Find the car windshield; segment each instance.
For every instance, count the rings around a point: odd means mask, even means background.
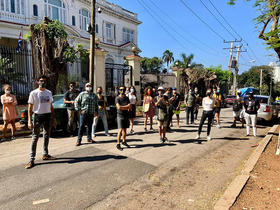
[[[53,100],[53,105],[56,106],[65,104],[64,103],[64,95],[54,95],[53,98],[54,102]]]

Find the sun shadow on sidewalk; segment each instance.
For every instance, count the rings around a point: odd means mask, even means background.
[[[157,143],[153,144],[147,144],[135,145],[131,145],[131,148],[130,149],[136,148],[140,148],[153,147],[155,148],[167,146],[174,146],[177,144],[171,143]]]
[[[83,162],[89,162],[102,161],[110,159],[120,160],[122,159],[126,159],[129,157],[117,155],[101,155],[99,156],[94,156],[76,157],[65,157],[57,158],[56,160],[52,161],[36,163],[36,166],[40,165],[51,164],[61,164],[65,163],[72,164]]]
[[[207,142],[207,140],[205,140],[199,139],[201,140],[193,139],[187,139],[185,140],[181,140],[169,141],[171,142],[184,144],[189,143],[194,143],[201,144],[203,142]]]
[[[212,140],[250,140],[250,138],[242,137],[244,138],[240,137],[242,138],[238,137],[223,137],[219,138],[212,138]]]

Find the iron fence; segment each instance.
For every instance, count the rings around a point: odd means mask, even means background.
[[[1,94],[3,94],[3,90],[2,88],[4,84],[11,84],[12,92],[17,98],[19,104],[23,104],[27,102],[29,93],[32,89],[33,80],[32,67],[32,63],[31,50],[23,49],[18,52],[16,48],[14,47],[0,46],[0,78]]]

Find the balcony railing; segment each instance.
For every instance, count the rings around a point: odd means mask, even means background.
[[[36,23],[40,23],[42,20],[42,18],[36,17],[34,17],[30,18],[25,15],[12,13],[0,10],[0,20],[5,21],[16,23],[23,24],[27,24],[27,25]]]

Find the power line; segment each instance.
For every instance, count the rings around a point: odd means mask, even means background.
[[[204,24],[215,34],[216,34],[216,37],[217,35],[220,39],[225,40],[223,37],[224,36],[222,36],[218,33],[208,24],[196,13],[186,4],[184,0],[180,0],[185,7],[190,11],[191,11],[191,13],[195,16]]]
[[[192,38],[198,42],[198,43],[203,45],[209,49],[215,51],[216,53],[220,53],[220,52],[213,48],[208,45],[202,41],[196,38],[192,33],[185,29],[185,27],[180,26],[168,13],[163,10],[156,4],[154,4],[156,3],[152,0],[149,1],[162,13],[172,22],[173,22],[173,24],[177,25],[179,29],[180,29]]]
[[[207,10],[215,19],[230,35],[235,39],[237,39],[235,37],[224,25],[216,16],[207,6],[202,0],[200,0],[200,1]]]

